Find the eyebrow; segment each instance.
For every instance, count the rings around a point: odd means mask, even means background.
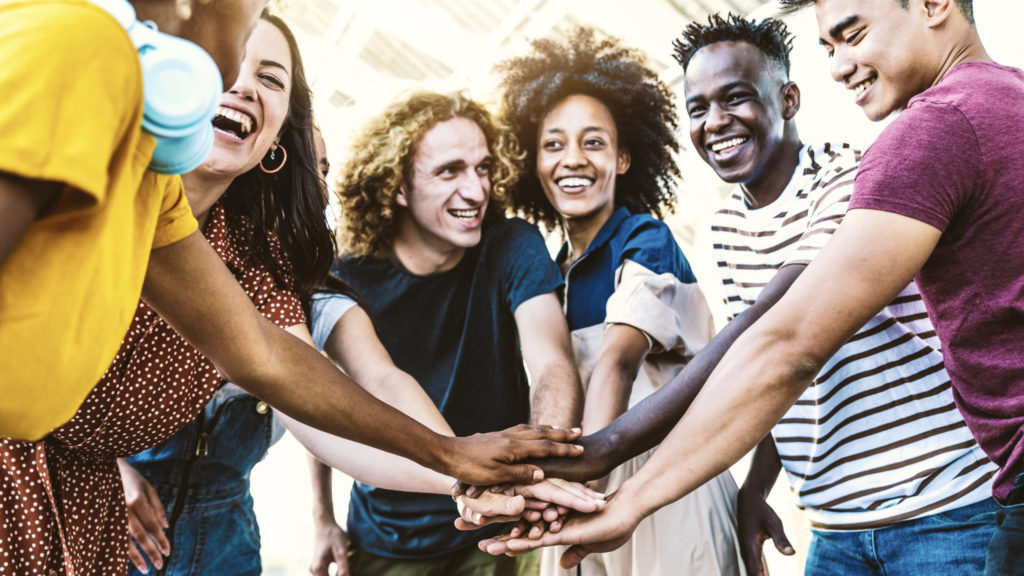
[[[861,21],[861,15],[854,14],[845,18],[834,26],[828,31],[829,37],[834,40],[836,39],[840,39],[845,30],[857,24]],[[819,37],[819,44],[827,44],[825,39]]]
[[[588,126],[583,129],[583,133],[594,132],[602,132],[607,133],[608,131],[606,128],[598,126]],[[546,130],[544,133],[565,133],[564,129],[558,127],[554,127]]]
[[[260,60],[260,66],[276,67],[282,70],[285,74],[289,74],[288,69],[282,64],[276,61],[272,60],[265,60]]]

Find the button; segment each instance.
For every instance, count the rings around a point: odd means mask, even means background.
[[[260,414],[267,414],[270,408],[268,404],[263,401],[259,401],[256,406],[256,411]]]

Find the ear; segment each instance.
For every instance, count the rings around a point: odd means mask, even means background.
[[[782,88],[782,115],[785,120],[792,120],[796,115],[800,108],[801,102],[801,96],[799,87],[795,82],[789,81]]]
[[[925,21],[929,28],[934,28],[939,26],[945,22],[953,11],[958,10],[954,0],[919,0],[919,9],[923,11]]]
[[[406,185],[402,184],[399,189],[397,194],[395,198],[396,204],[403,207],[408,208],[408,201],[407,196]]]
[[[631,157],[630,153],[626,150],[620,149],[618,153],[617,164],[617,169],[616,171],[618,175],[625,174],[628,170],[631,164]]]

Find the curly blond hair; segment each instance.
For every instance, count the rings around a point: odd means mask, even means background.
[[[485,221],[503,217],[509,189],[517,178],[522,168],[523,157],[516,140],[508,128],[497,121],[485,107],[460,93],[447,94],[416,92],[393,103],[365,126],[352,143],[353,154],[342,168],[336,188],[342,212],[339,230],[339,243],[345,255],[383,257],[390,253],[397,230],[397,195],[401,186],[411,174],[416,145],[425,133],[438,123],[457,118],[466,118],[476,123],[485,135],[492,158],[490,173],[491,191]]]

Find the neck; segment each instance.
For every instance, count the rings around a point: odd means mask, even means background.
[[[200,229],[204,228],[208,219],[210,209],[223,195],[234,178],[220,177],[203,174],[198,171],[193,171],[182,176],[185,192],[193,213],[199,223]]]
[[[775,201],[785,189],[792,177],[794,171],[799,163],[800,154],[803,144],[796,133],[796,127],[792,127],[792,137],[787,137],[780,143],[776,155],[777,159],[769,162],[764,173],[753,179],[740,185],[747,203],[752,208],[760,208],[768,205]]]
[[[153,21],[160,31],[171,34],[179,35],[184,22],[177,12],[174,0],[130,0],[136,12],[136,16],[139,21]]]
[[[570,248],[570,257],[566,260],[566,265],[570,264],[584,254],[604,224],[609,220],[615,209],[613,206],[610,211],[587,218],[571,219],[563,219],[562,224],[567,236]]]
[[[430,239],[422,237],[413,227],[403,226],[400,220],[393,246],[393,255],[403,267],[410,273],[423,276],[441,273],[453,269],[462,259],[466,252],[465,248],[447,245],[442,247]]]
[[[988,54],[975,27],[966,22],[955,24],[968,27],[960,34],[960,38],[952,44],[952,48],[945,54],[940,64],[939,69],[931,85],[934,86],[940,82],[951,69],[960,64],[973,61],[992,62],[991,58]]]

